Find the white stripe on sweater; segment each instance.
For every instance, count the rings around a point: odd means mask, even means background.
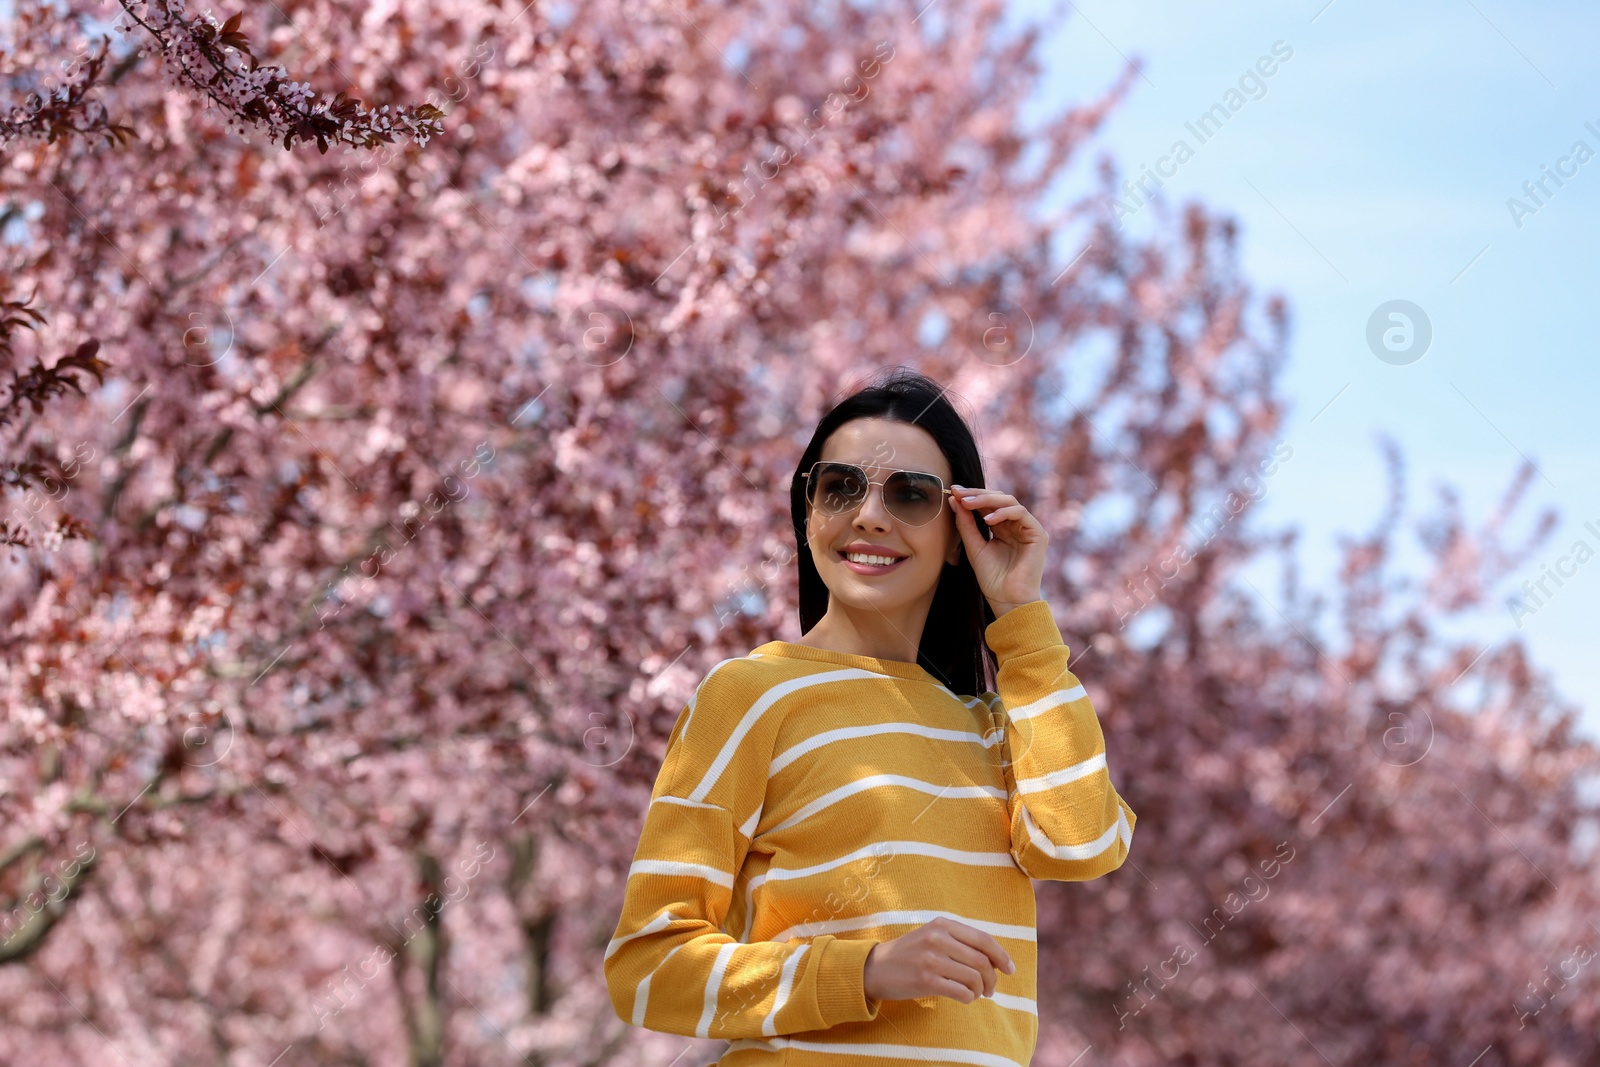
[[[1023,1012],[1037,1016],[1037,1008],[1036,1001],[1029,998],[996,992],[989,998],[979,998],[983,999],[991,999],[996,1004],[1004,1008]]]
[[[788,1002],[793,986],[794,976],[801,958],[810,948],[810,944],[803,944],[787,958],[782,969],[780,983],[773,1008],[763,1020],[762,1032],[769,1036],[776,1035],[776,1021],[778,1013]]]
[[[695,876],[726,888],[732,889],[734,875],[706,865],[681,861],[655,860],[635,860],[630,866],[628,877],[640,874],[682,875]]]
[[[663,795],[654,799],[651,803],[666,803],[712,810],[721,810],[718,805],[698,802],[670,795]]]
[[[633,1025],[644,1028],[650,989],[653,978],[679,950],[685,946],[681,943],[668,952],[661,962],[639,985],[635,993],[633,1020]]]
[[[831,1042],[776,1037],[769,1039],[743,1039],[730,1042],[728,1052],[750,1049],[767,1050],[789,1048],[798,1050],[866,1057],[892,1058],[931,1063],[972,1065],[976,1067],[1027,1067],[1013,1060],[996,1054],[956,1048],[884,1044],[864,1042]]]
[[[781,881],[811,876],[858,860],[875,859],[885,863],[897,855],[911,854],[928,856],[970,866],[988,866],[1015,867],[1015,860],[1010,852],[976,852],[955,849],[920,841],[902,840],[876,842],[831,860],[802,868],[775,868],[751,878],[747,884],[745,900],[745,920],[741,941],[748,942],[752,931],[755,912],[753,897],[754,891],[768,880]]]
[[[665,928],[678,918],[669,911],[663,911],[644,926],[632,933],[616,938],[609,942],[603,958],[607,960],[624,944],[632,939],[653,934]]]
[[[1079,780],[1106,768],[1106,753],[1101,752],[1077,764],[1040,776],[1016,779],[1018,793],[1029,793],[1046,791]]]
[[[780,942],[793,937],[812,937],[817,935],[885,926],[910,925],[921,926],[939,917],[945,917],[987,932],[996,937],[1003,937],[1032,942],[1036,941],[1036,929],[1030,926],[1000,923],[972,918],[937,909],[918,909],[885,911],[845,918],[800,923],[774,934],[771,940]]]
[[[709,1037],[710,1026],[715,1017],[719,991],[726,968],[736,950],[740,946],[736,943],[725,943],[719,949],[705,984],[702,1016],[696,1030],[696,1036],[703,1038]]]
[[[1064,860],[1086,860],[1098,856],[1111,847],[1114,842],[1120,839],[1126,847],[1131,841],[1131,830],[1127,825],[1125,815],[1119,804],[1117,822],[1091,842],[1078,845],[1056,845],[1044,834],[1025,805],[1021,809],[1025,827],[1034,846],[1049,858]]]
[[[972,731],[937,728],[910,722],[891,722],[847,727],[824,731],[792,746],[772,761],[768,774],[769,779],[801,756],[825,745],[837,741],[895,733],[911,734],[935,740],[944,740],[977,744],[985,749],[999,743],[1004,736],[998,732],[992,733],[988,739]]]
[[[834,682],[869,679],[882,680],[882,675],[854,668],[847,668],[809,675],[779,683],[766,690],[746,711],[721,748],[700,782],[688,795],[691,800],[704,801],[734,758],[740,744],[767,711],[782,698],[809,688]],[[687,723],[680,740],[687,735]]]
[[[1004,709],[1009,718],[1014,722],[1021,721],[1041,715],[1058,706],[1084,698],[1087,694],[1084,688],[1081,684],[1067,690],[1058,690],[1027,704],[1014,709]]]
[[[692,721],[699,694],[710,680],[721,668],[730,663],[736,662],[745,657],[731,657],[718,662],[712,666],[700,684],[691,696],[688,702],[682,734],[686,734]]]
[[[767,831],[770,834],[789,828],[816,813],[853,795],[882,786],[901,786],[943,798],[992,797],[1003,801],[1009,798],[1004,788],[977,785],[956,787],[929,782],[903,775],[891,774],[878,774],[866,776],[832,790],[805,805],[790,817]]]

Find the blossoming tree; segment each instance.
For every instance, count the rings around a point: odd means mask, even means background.
[[[93,4],[15,5],[4,130],[3,579],[0,585],[0,1059],[10,1063],[669,1063],[689,1042],[624,1027],[608,1004],[600,964],[667,731],[709,666],[795,628],[787,479],[818,413],[872,367],[907,362],[951,384],[980,430],[992,484],[1012,487],[1049,528],[1060,565],[1046,582],[1141,825],[1129,867],[1092,884],[1040,884],[1040,941],[1067,966],[1041,974],[1039,1063],[1302,1063],[1581,1063],[1596,1057],[1594,865],[1582,846],[1596,812],[1578,789],[1595,756],[1518,642],[1460,648],[1436,623],[1475,604],[1532,546],[1500,544],[1526,477],[1481,528],[1447,502],[1421,532],[1438,569],[1411,588],[1388,565],[1403,517],[1398,472],[1383,525],[1346,545],[1335,612],[1297,584],[1290,534],[1262,532],[1247,510],[1270,460],[1294,470],[1276,378],[1288,351],[1288,310],[1240,276],[1230,221],[1193,205],[1143,239],[1108,223],[1114,167],[1090,168],[1085,150],[1129,83],[1031,126],[1020,115],[1040,68],[1033,35],[1003,30],[997,2],[745,5],[644,0],[259,5],[212,19],[175,3],[123,4],[119,32]],[[1236,580],[1245,562],[1281,558],[1285,586],[1259,595]]]

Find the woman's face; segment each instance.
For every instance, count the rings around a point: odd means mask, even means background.
[[[882,610],[931,597],[946,564],[958,563],[962,548],[948,496],[943,497],[938,515],[922,526],[908,526],[885,508],[881,485],[874,485],[858,507],[832,514],[808,504],[806,529],[813,560],[831,595],[849,606]],[[948,463],[932,436],[919,426],[887,419],[862,417],[839,426],[823,445],[820,460],[854,463],[866,469],[869,479],[881,483],[895,469],[937,474],[948,489],[952,475]],[[852,545],[873,546],[880,555],[904,557],[889,570],[848,563],[843,550]]]

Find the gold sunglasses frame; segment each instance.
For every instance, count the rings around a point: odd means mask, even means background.
[[[867,492],[874,486],[878,486],[885,511],[894,516],[896,520],[914,528],[920,528],[934,521],[938,511],[943,511],[943,500],[934,515],[920,524],[910,522],[899,515],[889,506],[886,495],[886,482],[895,475],[902,473],[932,479],[941,486],[941,496],[953,496],[953,490],[944,484],[943,479],[928,472],[898,469],[890,471],[882,480],[875,481],[867,477],[867,471],[859,465],[835,461],[825,461],[817,460],[810,470],[802,473],[802,477],[807,483],[805,498],[809,506],[816,507],[812,500],[811,484],[809,480],[819,467],[825,464],[851,467],[860,472],[868,487]],[[844,513],[844,509],[827,512],[835,515]],[[861,505],[867,500],[864,494]]]

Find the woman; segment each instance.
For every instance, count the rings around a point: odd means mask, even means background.
[[[1068,666],[1069,651],[1040,592],[1049,536],[1010,493],[986,489],[974,437],[935,381],[899,370],[838,404],[820,422],[792,482],[791,505],[798,545],[801,639],[772,641],[713,667],[679,717],[654,788],[604,971],[613,1004],[621,1019],[654,1030],[731,1042],[716,1066],[850,1067],[923,1061],[1027,1067],[1037,1040],[1035,906],[1031,879],[1084,880],[1115,870],[1126,857],[1136,816],[1111,786],[1097,713]]]

